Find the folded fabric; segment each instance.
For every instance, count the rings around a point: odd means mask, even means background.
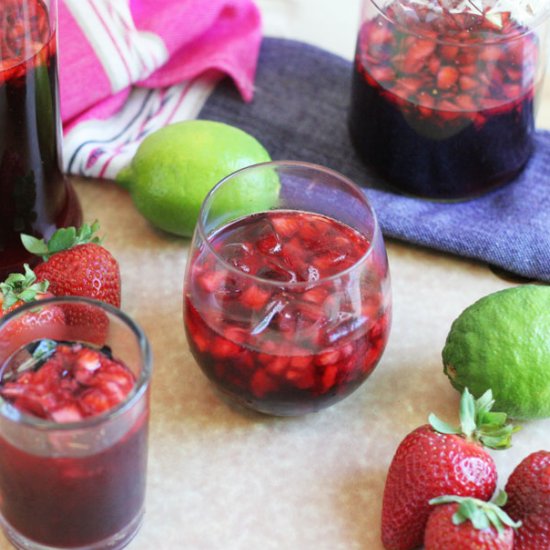
[[[253,84],[261,37],[261,23],[259,11],[251,0],[61,0],[59,7],[59,38],[61,113],[65,131],[64,165],[67,172],[112,178],[132,155],[143,136],[168,123],[195,116],[205,97],[222,75],[230,75],[244,100],[252,100]]]
[[[363,187],[371,185],[375,180],[357,156],[351,144],[347,129],[347,117],[352,69],[350,62],[320,49],[299,42],[277,39],[265,39],[261,51],[253,102],[245,105],[229,86],[218,86],[200,111],[199,117],[233,124],[249,132],[263,143],[274,159],[302,160],[321,164],[341,172]],[[386,236],[489,263],[522,276],[550,282],[550,132],[538,132],[536,140],[536,151],[526,169],[513,183],[474,200],[455,203],[432,202],[398,195],[379,188],[365,188],[366,192],[378,216],[382,229]]]

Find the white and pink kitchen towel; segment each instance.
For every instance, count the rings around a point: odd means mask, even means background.
[[[60,0],[59,21],[61,112],[64,128],[64,170],[73,174],[111,179],[130,161],[144,137],[167,124],[196,117],[205,100],[221,77],[228,76],[232,78],[244,101],[252,100],[253,85],[261,39],[261,23],[259,11],[251,0]]]

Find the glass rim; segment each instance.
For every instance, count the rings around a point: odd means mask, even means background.
[[[12,320],[19,317],[27,311],[39,307],[65,303],[82,304],[101,308],[116,317],[129,327],[136,337],[143,362],[143,367],[132,389],[122,402],[102,413],[76,421],[63,423],[43,419],[21,411],[0,396],[0,417],[16,424],[23,425],[47,432],[56,431],[66,432],[70,431],[85,430],[96,427],[122,415],[138,401],[147,390],[151,379],[152,367],[152,355],[149,342],[144,332],[135,321],[120,309],[101,301],[92,298],[73,296],[54,296],[54,297],[27,303],[10,312],[0,319],[0,331]],[[0,381],[2,376],[0,370]],[[1,369],[5,365],[0,365]]]
[[[375,211],[365,193],[351,179],[337,171],[318,164],[301,161],[283,160],[278,160],[254,164],[237,170],[221,179],[209,192],[204,199],[200,209],[196,230],[210,253],[230,272],[258,283],[285,288],[307,288],[335,280],[355,270],[369,258],[379,237],[380,228]],[[249,274],[239,269],[224,259],[212,246],[204,226],[204,219],[207,214],[207,208],[216,192],[219,188],[240,175],[244,172],[260,170],[268,168],[283,168],[302,168],[331,175],[347,186],[363,203],[370,213],[373,224],[372,236],[367,236],[362,232],[346,224],[369,241],[367,249],[352,265],[334,274],[320,278],[315,281],[278,281]],[[228,223],[232,223],[244,218],[236,218]],[[304,211],[290,208],[278,210],[289,210]],[[270,210],[259,210],[258,213],[272,211]],[[210,234],[216,234],[219,229]]]
[[[535,32],[537,28],[550,18],[550,6],[546,6],[541,13],[534,17],[532,21],[525,25],[525,31],[515,33],[508,36],[496,37],[491,40],[485,40],[470,44],[465,44],[458,39],[440,39],[429,36],[421,32],[413,32],[405,26],[403,22],[396,21],[395,18],[389,17],[386,13],[380,6],[380,0],[369,0],[383,18],[390,23],[398,27],[404,27],[407,34],[422,39],[428,38],[441,45],[458,46],[462,48],[476,48],[518,40],[526,36]]]

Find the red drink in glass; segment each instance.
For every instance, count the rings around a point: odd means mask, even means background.
[[[372,373],[385,348],[390,326],[390,303],[387,259],[378,233],[367,236],[339,220],[319,213],[300,210],[275,210],[249,214],[225,224],[209,235],[207,242],[198,245],[190,260],[186,281],[184,320],[190,348],[200,367],[221,392],[237,403],[265,413],[280,415],[295,415],[315,411],[333,404],[351,393]],[[281,174],[283,186],[289,181]]]
[[[128,352],[132,345],[126,347],[127,364],[118,359],[107,345],[102,348],[79,342],[40,340],[30,342],[10,356],[2,365],[0,384],[1,409],[0,422],[0,519],[8,537],[19,548],[122,548],[133,536],[142,522],[147,458],[148,398],[143,392],[143,376],[135,362],[135,350]],[[46,300],[37,307],[57,307],[57,301]],[[7,326],[0,323],[0,337]],[[73,329],[69,326],[65,331],[68,336]],[[88,308],[98,307],[87,303]]]
[[[55,1],[29,0],[4,0],[0,6],[0,138],[0,279],[19,269],[30,257],[21,245],[20,234],[24,232],[38,236],[49,236],[57,227],[80,224],[81,215],[80,206],[71,186],[64,178],[60,169],[59,148],[61,127],[59,121],[55,16]]]
[[[457,199],[475,196],[513,179],[526,165],[534,149],[535,115],[535,96],[542,77],[539,37],[536,32],[515,20],[509,12],[476,11],[474,2],[461,12],[453,2],[441,2],[436,6],[410,0],[394,0],[380,9],[370,0],[365,0],[365,18],[359,31],[354,68],[349,126],[353,142],[362,159],[391,186],[406,193],[438,199]]]

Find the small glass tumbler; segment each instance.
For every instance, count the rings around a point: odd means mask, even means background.
[[[546,0],[427,0],[363,0],[361,23],[357,43],[353,74],[349,128],[354,147],[365,163],[393,189],[406,194],[440,200],[459,200],[477,196],[514,179],[525,167],[534,149],[535,111],[545,72],[550,9]]]
[[[26,233],[41,237],[49,237],[58,227],[80,224],[82,214],[77,197],[71,185],[62,174],[60,157],[61,129],[59,110],[57,59],[57,0],[1,0],[0,5],[0,260],[0,280],[10,273],[21,270],[24,263],[32,261],[32,256],[22,247],[20,233]]]
[[[256,165],[237,171],[220,182],[204,200],[191,246],[184,287],[184,323],[190,348],[199,366],[220,392],[231,402],[268,414],[287,416],[313,412],[339,401],[357,389],[373,371],[383,353],[390,329],[391,303],[389,271],[383,238],[373,210],[362,191],[344,176],[321,166],[297,162],[282,161]]]
[[[95,349],[123,365],[132,373],[135,382],[131,390],[119,404],[99,414],[74,421],[55,422],[24,412],[4,398],[0,398],[0,521],[8,539],[18,548],[30,550],[123,548],[133,537],[140,527],[144,511],[149,407],[149,388],[152,364],[148,341],[142,331],[126,314],[104,303],[83,298],[70,297],[48,299],[22,306],[0,320],[0,361],[2,384],[13,374],[32,369],[33,351],[39,341],[50,340],[67,344],[78,343]],[[101,383],[110,384],[112,371],[104,372]]]

